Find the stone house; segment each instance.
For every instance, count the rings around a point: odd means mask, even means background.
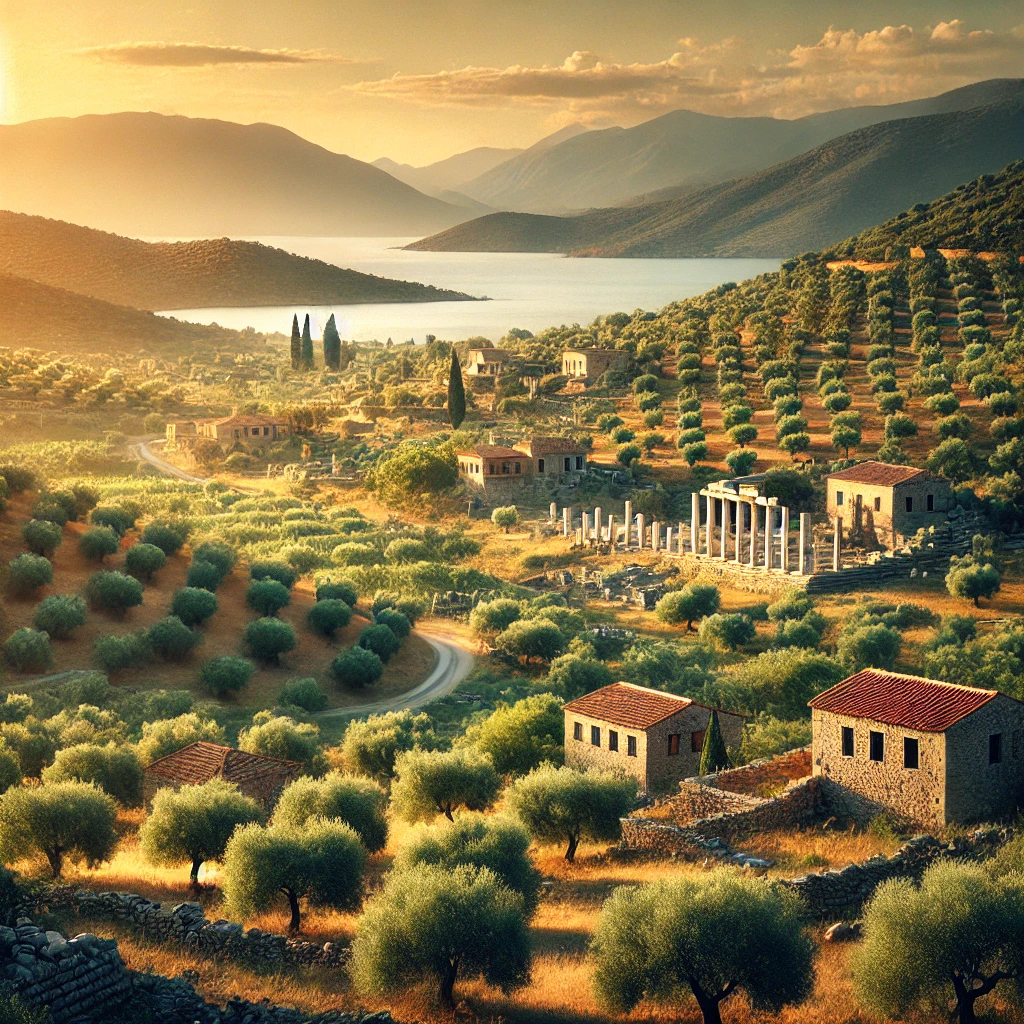
[[[993,819],[1015,812],[1024,794],[1024,703],[995,691],[867,668],[812,698],[812,771],[872,805],[928,826]]]
[[[513,355],[507,350],[490,347],[482,347],[480,348],[470,348],[467,356],[466,371],[468,375],[496,377],[502,374],[511,361]]]
[[[891,549],[902,547],[920,528],[943,523],[956,504],[952,489],[947,480],[912,466],[892,465],[875,461],[868,461],[829,475],[826,479],[827,512],[830,519],[842,518],[844,531],[855,541],[864,541],[869,547],[880,543]]]
[[[613,366],[622,365],[626,357],[624,352],[616,350],[596,348],[584,348],[582,349],[568,349],[563,352],[562,365],[562,374],[572,379],[594,382]]]
[[[246,752],[225,746],[198,741],[152,762],[144,771],[144,794],[146,805],[150,804],[157,790],[169,786],[175,789],[188,785],[200,785],[214,778],[222,778],[237,785],[243,794],[257,800],[266,813],[270,813],[284,787],[300,775],[303,768],[301,763]]]
[[[514,448],[494,445],[477,445],[457,452],[459,476],[468,487],[490,498],[502,498],[512,495],[531,479],[531,461],[525,453]]]
[[[251,449],[273,443],[286,437],[291,433],[287,418],[259,415],[241,415],[235,412],[230,416],[218,419],[196,421],[196,428],[198,436],[213,439],[226,449],[238,444]]]
[[[570,438],[535,437],[516,443],[513,447],[527,456],[530,461],[532,474],[536,479],[559,480],[585,473],[587,468],[587,449]]]
[[[618,682],[577,698],[564,706],[564,736],[565,764],[574,768],[618,769],[637,778],[643,791],[663,791],[673,788],[681,781],[698,773],[705,732],[713,710],[718,710],[719,722],[726,745],[734,748],[741,742],[744,716],[702,705],[689,698],[624,682]]]

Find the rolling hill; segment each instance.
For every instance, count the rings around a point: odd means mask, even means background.
[[[386,302],[417,302],[466,299],[465,295],[412,282],[398,281],[360,273],[254,242],[223,239],[169,243],[152,243],[35,216],[0,211],[0,271],[116,304],[150,310],[217,306],[304,305]]]
[[[497,214],[469,222],[413,244],[412,248],[435,251],[552,251],[600,257],[779,257],[822,248],[919,203],[927,202],[980,175],[997,171],[1024,154],[1024,94],[1016,100],[970,110],[895,120],[857,130],[770,169],[746,177],[667,198],[560,218],[518,214]]]
[[[620,127],[587,132],[542,150],[527,151],[458,186],[460,192],[500,210],[551,214],[614,205],[670,186],[691,190],[761,171],[865,126],[897,119],[952,112],[1024,98],[1024,79],[997,79],[968,86],[931,98],[886,106],[863,106],[816,114],[794,120],[710,116],[685,110],[674,111],[626,130]]]
[[[440,230],[468,217],[467,211],[423,194],[369,164],[324,149],[280,127],[145,113],[121,113],[40,120],[0,126],[0,208],[65,220],[131,236],[182,237],[297,235],[408,235]]]

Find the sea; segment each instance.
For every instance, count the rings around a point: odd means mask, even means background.
[[[293,316],[309,313],[315,338],[333,312],[343,340],[413,341],[423,343],[428,335],[454,342],[477,336],[496,341],[514,327],[535,333],[552,326],[587,324],[600,315],[639,309],[657,311],[668,303],[701,293],[729,281],[737,282],[778,268],[780,260],[754,259],[575,259],[556,254],[484,253],[439,253],[402,250],[412,238],[325,237],[263,237],[255,240],[298,254],[377,276],[414,281],[471,294],[482,301],[365,304],[307,307],[275,306],[202,308],[161,311],[162,315],[241,330],[250,327],[264,333],[289,333]]]

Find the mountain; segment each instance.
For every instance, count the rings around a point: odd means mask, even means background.
[[[869,259],[883,259],[894,246],[972,250],[976,252],[1000,252],[1018,254],[1024,252],[1024,160],[1017,160],[996,174],[986,174],[929,203],[921,204],[828,249],[826,255],[831,258],[855,257]]]
[[[0,271],[110,302],[147,310],[225,306],[274,305],[313,305],[384,302],[417,302],[465,299],[465,295],[425,285],[367,275],[254,242],[223,239],[169,243],[152,243],[36,216],[0,211]]]
[[[0,126],[0,209],[36,214],[135,236],[206,237],[221,235],[407,235],[439,230],[467,218],[466,211],[421,193],[369,164],[328,151],[280,127],[145,113],[122,113],[41,120]]]
[[[897,120],[860,129],[769,169],[740,179],[692,191],[674,198],[592,211],[565,218],[518,214],[497,214],[469,222],[413,244],[412,248],[435,251],[552,251],[603,257],[684,257],[711,256],[780,257],[822,247],[864,229],[918,203],[927,203],[968,179],[997,171],[1024,153],[1024,95],[1018,100],[970,110]]]
[[[205,326],[181,321],[106,302],[63,289],[7,274],[0,274],[0,307],[3,311],[5,338],[10,344],[69,354],[81,353],[186,350],[198,344],[204,345],[227,344],[234,352],[251,343],[243,334],[214,325]]]
[[[932,98],[885,106],[864,106],[816,114],[794,120],[759,117],[717,117],[680,109],[628,129],[619,127],[587,132],[545,149],[525,152],[461,185],[459,191],[500,210],[541,213],[557,213],[620,204],[640,195],[670,187],[691,190],[761,171],[814,148],[831,139],[876,123],[967,109],[1024,98],[1024,79],[996,79],[957,89]]]

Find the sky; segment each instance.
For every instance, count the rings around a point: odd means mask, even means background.
[[[0,0],[0,121],[11,123],[47,117],[135,110],[278,124],[334,151],[368,161],[384,156],[419,166],[476,146],[522,147],[570,123],[630,126],[677,108],[734,116],[794,117],[837,107],[915,99],[988,78],[1024,76],[1024,1],[968,0],[960,3],[809,0],[701,0],[205,0]]]

